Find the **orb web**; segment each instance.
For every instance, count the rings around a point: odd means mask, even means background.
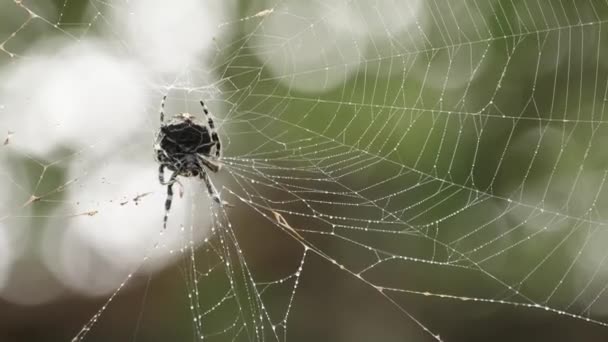
[[[147,336],[234,341],[343,340],[463,340],[495,334],[484,326],[498,327],[521,321],[554,322],[586,339],[606,335],[607,240],[604,216],[606,201],[605,112],[608,66],[604,60],[607,2],[434,1],[254,1],[249,3],[184,1],[169,8],[153,1],[57,1],[45,3],[14,0],[1,4],[0,47],[0,128],[3,144],[0,150],[0,235],[4,249],[0,277],[0,299],[25,310],[70,303],[70,322],[58,324],[57,334],[78,341],[100,338],[143,339]],[[184,112],[200,114],[199,99],[208,103],[223,140],[222,171],[211,176],[223,198],[235,207],[219,208],[209,201],[203,183],[186,179],[175,196],[168,230],[161,230],[165,187],[159,185],[151,150],[159,122],[160,100],[167,93],[166,116]],[[528,338],[532,332],[523,328],[511,337]]]

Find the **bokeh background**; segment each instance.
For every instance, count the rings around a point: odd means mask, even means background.
[[[228,1],[92,0],[3,0],[0,4],[0,276],[0,341],[410,341],[605,341],[608,337],[606,186],[608,132],[604,116],[608,86],[606,21],[608,5],[605,1],[443,0]],[[199,181],[183,180],[182,196],[175,196],[168,230],[161,231],[166,189],[159,184],[151,147],[159,126],[160,99],[167,93],[167,115],[186,111],[200,115],[199,100],[204,99],[213,113],[223,141],[223,170],[210,176],[231,208],[213,206]]]

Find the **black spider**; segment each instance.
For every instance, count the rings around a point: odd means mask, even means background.
[[[205,182],[209,195],[219,205],[228,204],[221,200],[206,171],[208,169],[215,173],[219,171],[221,166],[219,162],[221,155],[221,143],[210,114],[203,101],[199,101],[208,123],[200,122],[192,115],[188,113],[181,113],[174,116],[168,123],[164,123],[164,109],[166,97],[164,95],[161,105],[160,120],[161,124],[154,147],[155,151],[155,158],[159,164],[159,180],[162,185],[167,185],[167,198],[165,204],[165,213],[162,227],[166,228],[169,213],[171,206],[173,195],[172,187],[174,183],[182,184],[177,180],[177,176],[192,177],[199,177]],[[165,167],[173,172],[169,180],[165,182],[164,171]]]

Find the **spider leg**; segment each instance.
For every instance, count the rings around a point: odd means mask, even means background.
[[[226,202],[221,200],[217,191],[215,187],[211,181],[207,173],[203,170],[204,171],[200,173],[200,178],[205,182],[207,189],[208,192],[210,196],[213,200],[215,202],[219,205],[223,207],[224,206],[233,206]]]
[[[221,142],[217,133],[214,122],[209,111],[203,101],[201,99],[200,103],[203,109],[203,111],[207,119],[208,125],[210,132],[212,140],[216,147],[215,156],[218,160],[219,159],[221,155]]]
[[[204,165],[213,172],[215,173],[219,171],[221,167],[221,164],[216,161],[211,160],[204,156],[199,154],[198,156],[201,163]]]
[[[169,213],[171,207],[173,195],[172,184],[167,185],[167,197],[165,203],[165,212],[163,220],[163,229],[167,229],[167,224]]]
[[[164,171],[165,165],[163,164],[162,163],[159,167],[159,181],[161,185],[167,185],[172,184],[176,182],[181,184],[176,178],[178,174],[178,172],[174,172],[171,176],[169,181],[165,181],[164,178]]]
[[[177,179],[178,172],[174,172],[170,177],[169,181],[164,181],[164,167],[165,167],[162,163],[159,168],[159,182],[163,185],[167,185],[167,197],[165,203],[165,212],[163,220],[163,229],[166,229],[169,213],[171,207],[173,196],[173,191],[172,187],[174,183],[180,184],[180,198],[183,193],[183,185]]]
[[[221,205],[223,203],[222,202],[219,196],[215,187],[211,181],[207,173],[203,171],[203,172],[200,173],[200,178],[205,182],[207,189],[208,192],[211,197],[216,203]]]
[[[158,174],[160,184],[162,185],[166,185],[168,183],[165,183],[164,178],[164,171],[165,165],[163,164],[162,163],[159,167],[159,176]]]
[[[164,95],[162,100],[161,103],[160,120],[161,124],[165,123],[164,122],[164,111],[165,103],[167,96],[168,95]]]

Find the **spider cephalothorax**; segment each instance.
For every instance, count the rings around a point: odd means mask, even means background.
[[[161,111],[160,116],[161,126],[156,138],[155,147],[155,157],[159,165],[159,180],[162,185],[167,185],[167,197],[165,205],[164,227],[166,228],[168,215],[171,205],[173,194],[172,185],[179,182],[177,176],[190,177],[200,177],[205,183],[209,194],[216,203],[221,205],[225,204],[220,198],[206,171],[218,172],[220,168],[219,160],[221,156],[221,143],[210,114],[203,101],[199,101],[207,119],[206,123],[198,120],[192,115],[188,113],[182,113],[175,116],[167,123],[164,122],[164,115],[165,95],[161,104]],[[169,180],[165,182],[164,173],[165,168],[173,172]]]

